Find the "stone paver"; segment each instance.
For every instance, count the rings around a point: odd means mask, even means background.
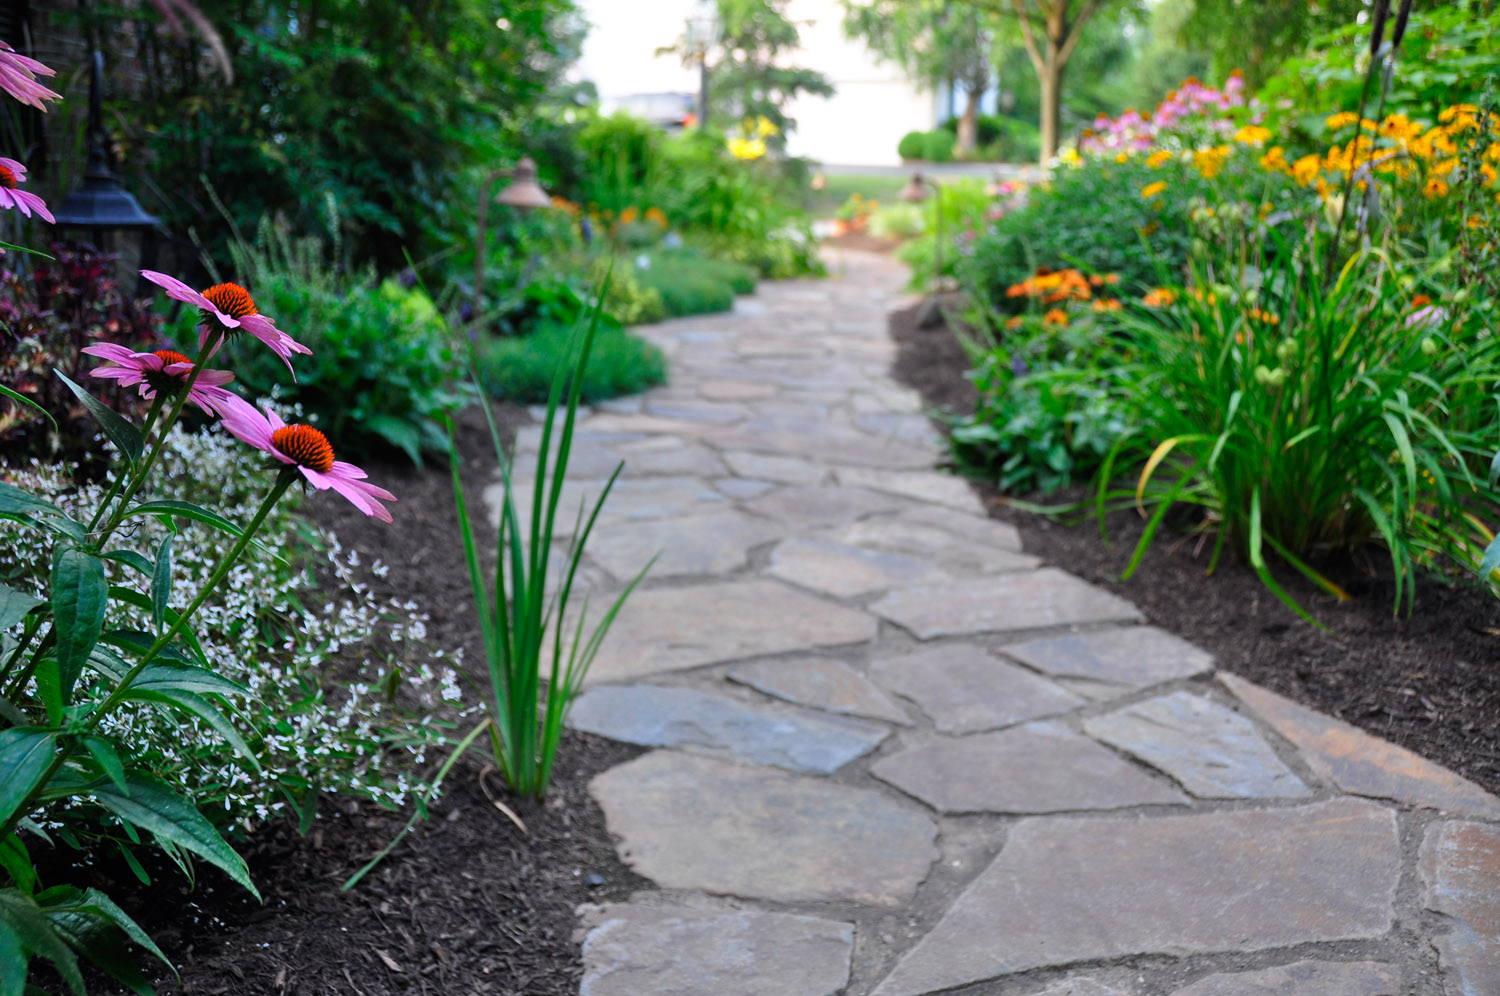
[[[1219,681],[1298,748],[1317,772],[1351,794],[1391,799],[1417,806],[1500,819],[1500,800],[1471,782],[1412,753],[1333,718],[1318,713],[1235,676],[1223,674]]]
[[[880,759],[872,767],[872,773],[945,813],[995,812],[1000,813],[1042,813],[1110,809],[1155,804],[1186,804],[1188,798],[1134,767],[1110,751],[1056,723],[1038,723],[999,732],[935,740]]]
[[[757,662],[739,666],[729,673],[730,679],[787,701],[833,713],[873,718],[910,726],[911,721],[904,711],[870,680],[843,662],[821,658],[799,658],[794,660]]]
[[[1256,971],[1212,975],[1176,992],[1171,996],[1401,996],[1399,973],[1391,966],[1373,962],[1335,962],[1301,961],[1293,964]]]
[[[828,774],[873,749],[888,735],[888,728],[879,724],[800,711],[758,709],[722,696],[687,688],[646,685],[607,685],[590,688],[572,704],[568,723],[576,729],[643,746],[675,747],[808,773]]]
[[[1051,637],[1005,646],[1004,653],[1030,667],[1047,674],[1079,694],[1092,699],[1107,699],[1135,689],[1205,673],[1213,668],[1213,657],[1186,642],[1154,627],[1141,626]]]
[[[589,931],[583,945],[584,972],[580,996],[763,996],[835,996],[848,981],[854,932],[852,924],[806,916],[746,911],[707,912],[698,910],[615,905],[591,911],[589,917],[596,925]]]
[[[1024,552],[1016,526],[991,518],[966,482],[939,471],[942,443],[917,393],[892,382],[887,313],[902,306],[907,273],[889,257],[834,255],[828,280],[767,283],[728,312],[636,329],[670,359],[670,385],[581,412],[557,539],[565,539],[579,504],[625,461],[582,565],[593,618],[656,551],[662,554],[606,638],[570,724],[657,749],[596,775],[590,785],[621,859],[639,875],[627,902],[581,909],[587,996],[1396,996],[1500,996],[1500,799],[1403,750],[1225,675],[1216,686],[1212,655],[1150,625],[1130,602]],[[535,472],[538,427],[517,434],[516,477],[521,488]]]
[[[590,786],[619,842],[620,857],[639,873],[666,887],[779,901],[844,901],[894,908],[909,899],[937,856],[935,825],[927,818],[873,790],[848,787],[760,767],[747,767],[670,751],[656,751],[597,775]]]
[[[868,615],[807,595],[775,582],[758,580],[675,589],[652,589],[635,592],[617,618],[588,676],[592,682],[611,681],[723,661],[867,641],[876,635],[876,621]]]
[[[945,584],[920,586],[893,592],[871,606],[871,610],[913,633],[920,639],[991,632],[1021,631],[1084,624],[1139,621],[1140,612],[1128,602],[1052,567],[1035,571]]]
[[[1500,992],[1500,826],[1454,821],[1429,825],[1422,847],[1419,870],[1424,887],[1423,905],[1452,919],[1432,942],[1440,955],[1449,996],[1480,996]]]
[[[1130,955],[1259,950],[1310,942],[1380,937],[1391,927],[1401,850],[1393,812],[1373,802],[1341,799],[1303,807],[1154,818],[1038,819],[1024,821],[1013,830],[999,856],[876,989],[875,996],[914,996],[1040,966]]]
[[[1086,701],[1032,673],[989,654],[981,648],[966,644],[954,644],[912,655],[877,660],[871,664],[871,675],[888,689],[913,700],[943,733],[962,733],[983,731],[1066,712],[1083,705]]]
[[[1083,721],[1088,735],[1135,756],[1170,775],[1194,795],[1206,798],[1263,798],[1305,796],[1310,790],[1278,757],[1247,718],[1204,697],[1182,690]]]

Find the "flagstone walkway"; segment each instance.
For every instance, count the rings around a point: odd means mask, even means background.
[[[1205,652],[1148,625],[1133,605],[1025,554],[1012,527],[986,518],[968,486],[933,469],[942,448],[915,395],[890,381],[886,313],[900,302],[904,273],[889,259],[850,253],[835,257],[830,280],[768,284],[729,315],[681,320],[641,330],[671,357],[672,386],[598,409],[580,424],[569,501],[591,493],[621,458],[627,467],[590,543],[587,585],[600,594],[619,587],[658,549],[662,558],[619,618],[570,717],[574,727],[656,749],[597,776],[592,785],[624,862],[657,886],[618,904],[581,909],[585,996],[978,996],[1497,996],[1500,992],[1500,801],[1438,766],[1220,671]],[[517,446],[534,454],[536,433],[526,430]]]

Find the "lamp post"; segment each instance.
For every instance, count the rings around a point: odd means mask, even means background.
[[[899,199],[911,203],[921,203],[927,199],[927,188],[931,189],[934,195],[935,223],[935,258],[934,293],[941,291],[943,283],[943,260],[944,224],[942,204],[942,186],[935,181],[924,177],[921,172],[914,172],[909,182],[899,193]]]
[[[493,199],[522,211],[551,206],[551,200],[538,183],[536,163],[529,157],[522,157],[514,167],[492,171],[484,178],[477,213],[477,237],[474,288],[474,315],[476,320],[482,309],[482,291],[485,269],[487,213],[494,183],[502,179],[512,181]]]
[[[722,28],[715,0],[697,0],[686,21],[685,41],[688,52],[698,60],[700,71],[700,89],[698,103],[698,127],[701,132],[708,127],[708,77],[707,58],[709,50],[719,41]]]
[[[89,150],[83,184],[66,195],[53,213],[58,227],[86,230],[96,247],[102,251],[106,250],[106,234],[111,231],[141,233],[140,262],[145,269],[154,262],[147,258],[155,246],[149,236],[159,225],[158,219],[144,211],[135,198],[123,188],[109,167],[105,135],[102,124],[102,83],[103,61],[101,53],[95,50],[92,61],[87,141]]]

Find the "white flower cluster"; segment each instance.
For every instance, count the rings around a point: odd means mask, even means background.
[[[181,788],[215,822],[247,828],[300,804],[313,791],[351,794],[399,808],[424,791],[456,723],[467,717],[456,673],[462,658],[426,644],[427,618],[412,600],[378,604],[361,577],[386,575],[384,564],[362,565],[359,556],[296,515],[291,491],[257,534],[264,549],[251,548],[190,623],[212,668],[249,690],[235,703],[235,725],[258,756],[260,772],[238,755],[205,723],[137,703],[117,711],[101,729],[135,760]],[[174,428],[153,477],[159,497],[195,502],[240,524],[250,520],[274,477],[255,453],[218,432],[194,433]],[[181,518],[172,545],[173,585],[169,605],[185,609],[233,543],[232,536]],[[101,485],[76,486],[60,468],[36,462],[24,469],[0,473],[7,482],[49,499],[74,517],[86,521],[105,491]],[[0,521],[0,544],[16,561],[6,584],[44,596],[52,544],[10,523]],[[110,543],[151,557],[166,533],[153,517],[130,518]],[[106,627],[149,629],[144,615],[114,599]],[[109,562],[110,583],[147,591],[150,580],[122,563]],[[66,823],[69,813],[51,811],[46,823]]]

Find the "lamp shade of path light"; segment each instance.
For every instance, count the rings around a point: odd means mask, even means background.
[[[487,215],[490,199],[522,211],[550,207],[551,199],[538,182],[536,162],[528,156],[520,159],[514,167],[494,171],[487,175],[483,184],[477,212],[477,231],[475,273],[473,288],[473,315],[476,320],[483,310],[482,290],[484,278],[486,247]],[[496,197],[492,194],[494,182],[509,178],[510,182]]]

